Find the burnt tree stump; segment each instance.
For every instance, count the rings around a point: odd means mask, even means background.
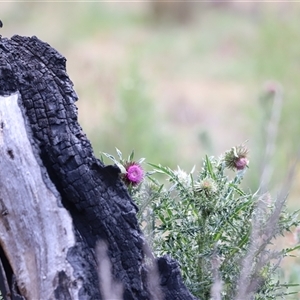
[[[136,218],[137,209],[120,178],[120,170],[115,166],[106,166],[94,156],[91,145],[78,123],[75,102],[77,98],[73,85],[66,72],[66,59],[49,45],[35,37],[14,36],[10,39],[4,38],[0,39],[0,243],[0,288],[4,299],[29,299],[33,300],[60,299],[99,299],[112,300],[123,299],[142,300],[151,299],[158,300],[195,299],[183,284],[178,264],[167,256],[158,258],[154,258],[143,236]]]

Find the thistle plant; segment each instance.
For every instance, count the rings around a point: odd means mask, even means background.
[[[158,165],[152,165],[157,172],[165,174],[172,185],[162,191],[152,204],[155,216],[154,239],[153,246],[159,256],[168,253],[180,262],[182,273],[186,283],[192,293],[202,299],[210,299],[211,289],[214,280],[213,271],[213,263],[218,264],[222,280],[222,291],[223,299],[233,299],[235,291],[235,285],[239,272],[240,266],[237,262],[241,260],[242,254],[246,251],[249,240],[250,228],[249,220],[254,209],[255,201],[252,194],[244,192],[239,186],[246,171],[236,164],[240,154],[231,155],[229,151],[224,157],[217,159],[206,156],[203,162],[202,168],[198,174],[193,174],[194,169],[189,173],[181,174],[168,168]],[[227,167],[239,169],[233,179],[229,179],[225,173]]]
[[[133,154],[125,161],[118,149],[119,161],[108,155],[117,165],[121,164],[122,177],[129,187],[129,191],[139,207],[138,217],[141,225],[157,256],[170,255],[179,262],[185,283],[192,293],[200,299],[248,300],[253,299],[257,300],[285,298],[288,293],[288,284],[280,282],[280,262],[287,255],[298,248],[298,244],[291,248],[276,250],[271,245],[273,239],[300,224],[296,213],[290,214],[284,209],[286,198],[281,196],[274,202],[268,194],[260,195],[245,190],[240,186],[249,165],[248,152],[244,144],[232,148],[219,158],[205,156],[200,171],[194,167],[190,172],[186,172],[179,167],[175,170],[159,165],[149,164],[154,170],[150,172],[143,173],[143,181],[136,185],[134,181],[128,184],[130,166],[138,165],[133,161]],[[159,177],[162,173],[166,182],[162,184]]]

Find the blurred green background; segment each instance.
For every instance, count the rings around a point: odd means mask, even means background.
[[[137,157],[146,157],[148,162],[159,163],[175,168],[179,166],[188,171],[195,165],[199,168],[204,154],[218,156],[226,150],[247,140],[250,151],[250,168],[246,176],[246,184],[253,190],[258,188],[267,140],[266,134],[268,109],[272,102],[273,89],[283,89],[283,107],[274,151],[269,162],[274,169],[269,188],[275,195],[294,160],[299,147],[300,123],[300,4],[284,2],[264,3],[253,2],[237,3],[210,1],[200,3],[184,2],[109,2],[16,2],[0,3],[0,17],[4,25],[0,32],[5,38],[16,34],[30,36],[34,35],[47,42],[67,58],[67,70],[79,98],[77,103],[80,123],[91,142],[98,157],[101,151],[115,154],[115,147],[119,148],[126,157],[134,148]],[[297,175],[290,191],[288,204],[291,210],[299,208],[299,175]],[[300,265],[289,266],[289,275],[300,279]],[[284,242],[294,244],[296,239],[292,233]]]

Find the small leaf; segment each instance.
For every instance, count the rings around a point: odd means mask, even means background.
[[[106,156],[108,158],[115,162],[116,161],[115,157],[110,154],[103,152],[101,153]]]
[[[152,181],[154,184],[159,186],[160,184],[156,179],[151,177],[150,175],[149,177],[147,172],[146,175],[150,181]]]
[[[171,192],[176,188],[177,184],[176,182],[175,184],[170,187],[168,191]]]
[[[242,196],[245,196],[246,195],[245,192],[244,192],[235,185],[236,184],[231,183],[230,182],[229,187],[231,187],[238,193]]]
[[[240,156],[238,156],[236,147],[232,147],[233,152],[234,156],[238,158]]]
[[[100,160],[103,164],[104,163],[104,159],[102,153],[100,156]]]
[[[190,173],[191,174],[193,174],[195,170],[196,166],[194,165]]]
[[[117,148],[115,148],[118,155],[120,161],[122,161],[122,152]]]
[[[145,160],[145,158],[141,158],[138,160],[138,164],[142,164]]]
[[[128,160],[129,162],[133,161],[134,155],[134,150],[132,150],[132,151],[129,157],[128,156]]]
[[[287,253],[292,252],[292,251],[300,249],[300,245],[297,245],[297,246],[290,248],[285,249],[284,252]]]
[[[154,170],[152,171],[148,171],[146,172],[146,176],[150,176],[156,173],[156,171]]]
[[[159,194],[161,192],[164,185],[163,184],[159,187],[158,192]]]
[[[161,165],[157,165],[150,163],[147,164],[151,166],[155,169],[155,172],[160,173],[165,173],[164,169]]]
[[[213,171],[213,167],[207,155],[205,156],[206,166],[208,171],[212,179],[213,178],[215,181],[216,179],[216,177]]]

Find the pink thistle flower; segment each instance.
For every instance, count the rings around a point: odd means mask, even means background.
[[[134,186],[139,184],[143,181],[144,175],[144,171],[140,165],[140,164],[134,162],[130,162],[125,168],[126,168],[126,174],[124,174],[124,180],[127,185],[131,184],[132,185]]]

